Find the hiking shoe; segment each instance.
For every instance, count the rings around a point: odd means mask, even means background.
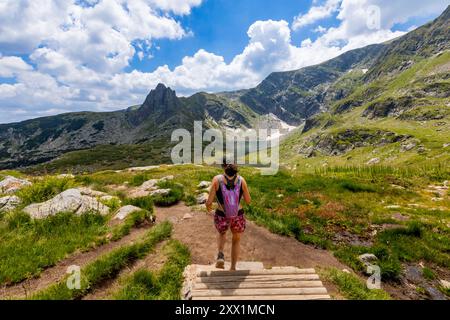
[[[218,255],[216,262],[216,268],[220,269],[224,269],[225,267],[225,258],[223,252],[219,252]]]

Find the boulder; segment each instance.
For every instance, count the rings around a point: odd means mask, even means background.
[[[414,284],[419,285],[424,282],[423,273],[422,269],[420,266],[412,265],[406,265],[404,271],[405,278],[410,282]]]
[[[127,218],[129,214],[130,214],[137,211],[141,211],[142,209],[138,207],[130,205],[128,205],[119,209],[113,219],[116,220],[123,220]]]
[[[149,196],[160,195],[166,195],[172,190],[168,189],[158,189],[157,183],[172,180],[174,179],[174,176],[167,176],[160,179],[152,179],[145,182],[140,186],[136,188],[133,188],[129,193],[129,197],[132,198],[137,198]]]
[[[139,189],[144,190],[153,190],[157,188],[157,186],[156,186],[159,181],[156,179],[152,179],[143,183],[139,188]]]
[[[450,281],[442,280],[442,278],[439,282],[442,287],[447,290],[450,290]]]
[[[366,253],[359,256],[358,255],[358,260],[362,262],[364,265],[368,266],[374,264],[372,263],[378,260],[378,259],[374,254]]]
[[[165,196],[169,194],[171,190],[172,189],[158,189],[153,191],[152,191],[148,194],[151,196],[156,196],[160,195],[161,196]]]
[[[105,195],[99,198],[101,199],[99,200],[104,201],[110,201],[116,199],[120,202],[122,201],[118,198],[114,196],[109,195]]]
[[[403,152],[409,151],[416,147],[417,143],[415,142],[406,142],[402,144],[400,148],[400,151]]]
[[[387,209],[398,209],[402,207],[399,205],[389,205],[384,207]]]
[[[126,170],[130,172],[135,172],[146,171],[160,168],[160,166],[146,166],[144,167],[133,167]]]
[[[25,186],[28,186],[32,184],[28,180],[20,179],[10,176],[6,176],[0,183],[0,193],[9,194],[13,193],[17,191]]]
[[[76,177],[72,174],[61,174],[56,177],[59,179],[66,179],[64,178],[72,179]]]
[[[84,195],[92,197],[100,197],[107,196],[107,194],[103,192],[94,190],[86,187],[80,187],[76,189],[78,189],[82,195]]]
[[[346,270],[345,268],[341,270],[345,273],[351,274],[351,273],[347,268]]]
[[[18,206],[20,205],[21,201],[21,199],[16,196],[7,196],[5,197],[1,197],[0,200],[0,212],[8,212],[13,210]]]
[[[105,215],[109,213],[109,207],[102,204],[95,198],[82,194],[79,189],[69,189],[45,202],[37,204],[31,204],[24,209],[24,212],[28,213],[32,218],[39,219],[54,215],[61,212],[73,212],[78,215],[93,211],[98,212],[102,215]]]
[[[201,182],[200,182],[198,186],[197,185],[198,189],[206,189],[210,187],[211,186],[211,182],[207,181],[203,181]]]
[[[207,193],[203,193],[201,194],[196,198],[197,202],[197,204],[205,204],[207,201],[209,197],[209,194]]]
[[[371,159],[365,164],[370,165],[377,164],[381,161],[380,160],[379,158],[373,158]]]

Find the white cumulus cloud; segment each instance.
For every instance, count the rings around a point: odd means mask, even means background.
[[[425,3],[417,0],[399,0],[394,2],[385,0],[340,0],[314,1],[311,9],[306,13],[297,17],[291,27],[287,21],[278,20],[255,21],[248,29],[248,43],[229,63],[219,54],[200,49],[194,54],[183,58],[179,65],[173,68],[163,64],[150,72],[139,70],[126,71],[135,55],[140,61],[151,57],[150,49],[154,39],[166,38],[175,40],[191,35],[177,20],[178,16],[190,14],[192,8],[201,4],[201,0],[11,0],[0,0],[0,77],[7,79],[0,86],[0,123],[16,121],[39,116],[79,110],[104,111],[114,110],[141,103],[148,92],[160,82],[167,84],[183,96],[199,91],[216,92],[254,87],[271,72],[292,70],[322,62],[354,48],[385,41],[404,34],[404,31],[393,31],[394,25],[408,21],[411,17],[437,15],[446,8],[442,1],[430,0]],[[298,44],[293,42],[290,32],[302,32],[301,27],[309,25],[317,32],[317,38],[303,40]],[[379,22],[376,28],[368,26],[368,12],[374,6],[381,8]],[[317,21],[333,16],[338,20],[338,26],[325,28],[326,24],[317,25]]]
[[[315,22],[329,17],[338,10],[341,0],[327,0],[323,5],[317,6],[312,6],[306,14],[302,14],[295,17],[292,26],[293,30],[297,30],[305,26],[315,23]]]

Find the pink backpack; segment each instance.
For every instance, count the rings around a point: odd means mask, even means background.
[[[219,180],[220,187],[223,197],[225,214],[227,218],[236,217],[238,214],[240,206],[240,195],[241,183],[241,179],[238,175],[236,183],[234,183],[234,187],[228,189],[225,176],[221,176]]]

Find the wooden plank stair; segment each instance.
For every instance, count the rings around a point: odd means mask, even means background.
[[[228,271],[213,269],[209,266],[196,266],[191,272],[191,280],[189,286],[189,295],[188,299],[197,300],[325,300],[330,299],[326,289],[320,280],[314,269],[302,269],[294,267],[276,267],[269,269],[265,269],[261,268],[249,270]]]

